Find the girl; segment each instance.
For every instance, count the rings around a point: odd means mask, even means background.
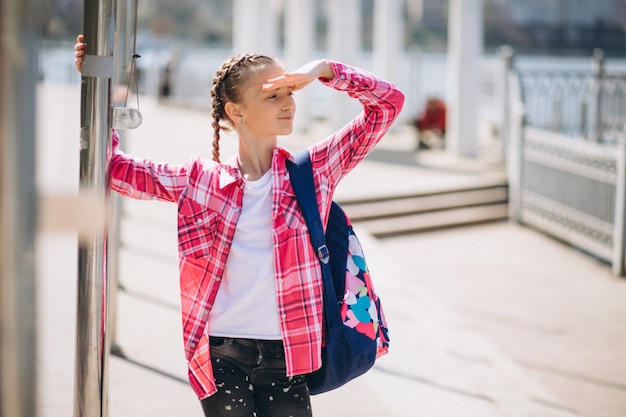
[[[293,94],[315,80],[361,101],[364,110],[343,128],[309,148],[314,172],[319,208],[325,224],[333,195],[338,184],[375,146],[399,114],[405,98],[395,86],[361,69],[330,60],[316,60],[290,73],[275,59],[264,55],[240,54],[225,61],[217,72],[212,87],[213,162],[197,158],[177,166],[130,158],[118,148],[118,135],[113,134],[113,149],[110,161],[110,187],[120,194],[135,198],[169,201],[178,204],[178,238],[183,335],[190,383],[200,400],[206,417],[227,416],[303,417],[312,416],[306,376],[321,366],[320,351],[323,339],[322,277],[318,258],[311,246],[305,222],[291,186],[285,161],[293,155],[277,145],[277,136],[292,133],[296,107]],[[227,161],[220,161],[219,143],[221,130],[234,130],[238,137],[238,154]],[[85,45],[80,35],[75,46],[76,66],[80,72]]]

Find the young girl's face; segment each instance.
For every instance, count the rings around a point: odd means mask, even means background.
[[[247,129],[257,136],[272,136],[287,135],[293,132],[293,123],[296,107],[292,87],[283,87],[269,91],[263,91],[263,85],[270,79],[285,74],[285,68],[278,64],[273,64],[251,72],[245,83],[239,107],[242,117]]]

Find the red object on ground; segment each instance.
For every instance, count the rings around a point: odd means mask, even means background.
[[[441,135],[445,134],[446,122],[446,107],[444,102],[440,99],[435,98],[431,98],[427,101],[425,110],[418,118],[416,122],[417,129],[421,132],[428,130],[437,130]]]

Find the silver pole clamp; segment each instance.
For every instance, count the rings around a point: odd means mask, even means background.
[[[85,55],[83,58],[81,74],[87,77],[113,78],[114,70],[114,60],[113,56]]]

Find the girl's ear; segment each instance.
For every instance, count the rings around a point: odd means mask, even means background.
[[[238,106],[235,103],[231,102],[227,102],[224,107],[225,112],[231,121],[241,119],[242,115],[240,111]]]

